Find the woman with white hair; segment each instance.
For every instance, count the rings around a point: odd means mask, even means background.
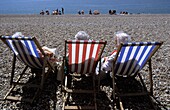
[[[103,57],[101,60],[101,72],[102,76],[105,75],[103,76],[107,75],[105,73],[111,72],[112,70],[113,61],[116,55],[117,51],[117,49],[120,45],[122,43],[130,42],[131,41],[131,37],[127,34],[122,31],[117,31],[119,32],[116,32],[114,37],[115,47],[111,54],[109,55],[111,56]],[[96,73],[98,76],[99,72],[99,62],[96,69]]]
[[[85,31],[79,31],[75,36],[74,38],[75,38],[75,40],[90,40],[90,36]],[[57,79],[58,81],[64,80],[62,79],[62,74],[64,74],[62,73],[64,70],[63,70],[63,66],[65,65],[62,62],[59,64],[60,65],[60,68],[58,68],[58,75],[57,75]],[[69,56],[69,54],[67,54],[67,58]],[[68,62],[66,62],[66,65]],[[67,70],[65,70],[66,72]],[[65,68],[65,69],[67,69]]]
[[[89,40],[90,38],[90,36],[84,31],[79,31],[75,36],[75,40]]]

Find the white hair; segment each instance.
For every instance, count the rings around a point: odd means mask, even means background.
[[[117,42],[116,41],[117,44],[116,45],[118,46],[122,43],[130,42],[131,40],[131,39],[130,35],[127,34],[122,31],[119,31],[115,33],[115,39]]]
[[[78,40],[89,40],[90,38],[90,37],[87,33],[83,31],[79,31],[75,36],[75,39]]]
[[[17,32],[11,36],[14,38],[16,37],[20,37],[24,36],[21,32]]]

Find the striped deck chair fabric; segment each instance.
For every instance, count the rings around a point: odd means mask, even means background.
[[[64,75],[65,75],[65,84],[63,88],[64,95],[63,98],[64,98],[63,109],[97,109],[96,97],[95,74],[96,76],[95,71],[98,61],[100,61],[101,57],[102,54],[106,44],[107,43],[103,41],[85,40],[66,40],[65,43],[65,58],[68,59],[64,61],[69,65],[65,65],[68,70],[67,71]],[[78,105],[74,104],[75,105],[70,104],[70,105],[68,104],[65,106],[66,103],[69,103],[69,101],[67,100],[70,95],[67,94],[74,94],[72,93],[80,94],[84,93],[85,94],[92,94],[94,97],[92,102],[94,103],[90,105],[82,105],[78,103]],[[80,84],[81,80],[85,79],[86,78],[82,76],[91,76],[93,77],[87,77],[92,79],[91,82],[88,80],[88,82],[83,82],[89,84],[90,83],[91,88],[87,87],[83,88],[79,87],[82,89],[73,88],[76,86],[68,84]],[[78,75],[78,80],[80,77],[80,81],[75,82],[74,78],[77,78]],[[84,84],[85,87],[86,84]],[[67,80],[70,79],[72,80]],[[87,75],[84,75],[85,74]]]
[[[134,43],[130,43],[122,44],[121,48],[117,57],[117,59],[114,68],[114,74],[120,76],[133,76],[137,74],[144,66],[149,59],[150,59],[160,46],[163,43],[155,42],[132,42]]]
[[[99,41],[86,41],[80,40],[82,41],[74,40],[70,41],[72,40],[68,41],[67,40],[69,51],[69,60],[68,58],[69,62],[68,63],[69,67],[69,71],[72,72],[76,72],[81,74],[90,73],[94,73],[95,71],[95,70],[97,63],[99,60],[101,56],[103,50],[101,50],[104,46],[102,45],[106,43],[105,42]]]
[[[114,59],[112,72],[113,74],[113,97],[115,101],[117,96],[119,99],[120,104],[120,108],[123,108],[122,102],[120,102],[120,97],[127,96],[137,96],[144,95],[149,96],[149,99],[153,108],[155,108],[151,98],[150,96],[153,96],[153,88],[152,73],[151,58],[160,47],[163,43],[164,42],[131,42],[133,43],[128,43],[122,44],[119,46],[118,51],[116,55],[116,58]],[[120,79],[117,77],[126,77],[124,80],[127,78],[128,80],[129,78],[128,82],[132,82],[129,80],[133,80],[138,74],[140,83],[142,88],[142,90],[141,91],[127,92],[128,91],[126,87],[126,92],[121,92],[118,90],[117,83],[118,83]],[[146,86],[139,72],[147,63],[148,61],[149,73],[150,87],[150,91],[148,91]]]
[[[31,37],[17,37],[13,38],[12,36],[3,36],[2,39],[6,39],[6,42],[7,44],[12,50],[18,59],[27,65],[32,68],[35,68],[42,69],[43,63],[43,62],[38,53],[37,48],[37,47],[33,38]]]
[[[24,101],[31,102],[31,104],[43,88],[43,85],[46,78],[51,71],[51,70],[55,71],[54,69],[48,60],[48,59],[35,37],[16,36],[15,37],[11,36],[1,36],[0,39],[12,50],[14,54],[12,66],[11,78],[10,82],[11,88],[10,88],[8,93],[6,94],[4,98],[5,100],[7,99],[11,100]],[[26,85],[24,86],[29,85],[29,87],[32,87],[37,88],[33,97],[28,99],[22,99],[21,96],[15,96],[11,95],[12,92],[16,86],[17,85],[21,85],[19,86]],[[27,82],[25,83],[20,83],[21,77],[22,79],[23,74],[25,74],[29,66],[30,68],[32,73],[36,73],[35,74],[40,77],[41,81],[39,81],[39,84],[27,84]],[[16,58],[26,65],[25,66],[25,69],[24,67],[19,77],[14,81],[15,71]],[[42,59],[40,56],[38,52],[38,50],[41,52],[44,57]],[[45,71],[45,69],[47,66],[49,70]],[[36,75],[31,74],[34,76]]]

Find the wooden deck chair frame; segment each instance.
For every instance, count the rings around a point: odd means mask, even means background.
[[[95,80],[96,78],[95,69],[97,65],[97,62],[99,62],[104,49],[107,42],[105,41],[95,41],[71,40],[66,40],[65,43],[65,56],[63,61],[65,69],[66,68],[68,69],[64,72],[63,73],[63,77],[65,81],[64,84],[62,81],[63,88],[62,86],[63,99],[64,101],[63,106],[63,110],[66,109],[97,109],[96,96],[96,89]],[[82,77],[85,73],[91,73],[93,85],[93,89],[91,90],[85,90],[83,89],[79,90],[73,89],[68,87],[67,82],[68,84],[68,76],[70,75],[74,76],[74,75]],[[94,105],[82,105],[68,105],[70,106],[65,105],[69,93],[84,94],[82,93],[93,94],[94,98]],[[92,56],[93,56],[95,60],[93,64],[91,63],[88,63],[88,66],[85,63],[86,61],[89,62],[92,62]],[[90,64],[91,64],[92,69],[88,69],[88,68]],[[82,66],[76,66],[76,64],[80,64]],[[75,63],[73,65],[73,58],[75,61]],[[76,67],[72,70],[71,69],[72,67]],[[68,66],[66,63],[68,60]],[[67,53],[69,54],[67,57]],[[75,72],[76,74],[73,73]],[[75,55],[74,53],[75,51]],[[70,61],[71,59],[72,61]],[[87,68],[85,67],[87,66]]]
[[[27,102],[32,103],[37,96],[38,98],[38,96],[43,88],[43,85],[45,80],[50,72],[53,71],[53,72],[55,71],[54,67],[50,64],[46,55],[42,49],[39,43],[35,37],[19,37],[5,36],[1,36],[1,40],[13,51],[14,55],[13,59],[12,68],[10,84],[11,87],[10,88],[6,95],[5,94],[4,100],[20,101],[24,101]],[[38,48],[44,57],[45,58],[39,58],[39,61],[40,59],[42,63],[40,64],[38,68],[32,65],[28,65],[25,63],[28,59],[24,61],[20,58],[22,57],[18,58],[18,57],[14,51],[9,43],[10,42],[24,42],[26,41],[30,43],[30,42],[33,44],[28,44],[29,46],[27,47],[25,46],[24,48],[29,48],[29,47],[30,45],[33,46],[34,50],[30,50],[32,51],[30,52],[35,51],[33,52],[37,51]],[[34,96],[29,98],[23,98],[20,96],[13,96],[9,94],[15,89],[16,85],[37,88],[37,90]],[[34,84],[28,83],[30,84],[22,83],[20,81],[28,68],[31,68],[32,72],[36,71],[37,70],[42,70],[38,72],[40,72],[40,75],[41,79],[40,84]],[[16,61],[17,59],[21,61],[21,62],[25,64],[25,68],[22,71],[18,78],[14,81],[15,69],[16,69],[15,67]],[[48,69],[46,72],[45,68],[48,67]],[[17,54],[21,54],[17,51],[18,52]],[[24,50],[21,51],[24,52]],[[24,56],[23,59],[25,58]],[[35,45],[35,48],[34,47]]]
[[[118,50],[115,58],[113,62],[113,67],[114,69],[112,70],[113,76],[112,75],[113,83],[113,99],[116,100],[116,96],[118,98],[120,107],[122,110],[124,109],[121,101],[120,97],[129,96],[136,96],[145,95],[149,96],[149,97],[151,101],[150,95],[151,96],[153,96],[153,88],[152,71],[151,58],[160,47],[163,43],[164,42],[135,42],[131,43],[121,44],[118,48]],[[124,55],[124,53],[128,53],[129,51],[133,51],[132,49],[130,50],[131,46],[132,47],[135,46],[139,46],[137,47],[144,46],[141,48],[146,48],[141,51],[145,52],[147,51],[143,51],[147,48],[146,47],[150,46],[150,49],[146,50],[149,51],[147,55],[143,55],[143,56],[147,56],[147,57],[144,62],[141,63],[143,63],[140,69],[136,71],[133,74],[131,73],[127,75],[128,74],[125,74],[121,73],[127,70],[127,72],[131,69],[125,69],[125,67],[121,68],[121,72],[119,73],[118,74],[118,69],[116,69],[116,65],[118,60],[119,60],[120,56]],[[126,77],[136,77],[136,75],[138,75],[143,87],[143,91],[140,93],[132,93],[122,94],[117,92],[116,83],[116,78],[117,76]],[[149,67],[150,89],[149,91],[148,91],[140,74],[139,75],[139,71],[148,63]],[[155,109],[154,104],[153,106],[152,100],[151,103],[154,109]],[[126,49],[123,47],[129,47],[126,52]],[[121,52],[123,48],[125,49],[123,51],[121,55]],[[115,105],[115,110],[116,108],[116,103],[114,103]],[[133,66],[129,67],[132,68],[132,67]],[[140,49],[138,52],[139,53]],[[125,60],[125,55],[124,58]]]

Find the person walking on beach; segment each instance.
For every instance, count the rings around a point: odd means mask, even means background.
[[[92,12],[90,8],[89,13],[91,16],[92,14]]]
[[[62,14],[64,14],[64,8],[62,6]]]

